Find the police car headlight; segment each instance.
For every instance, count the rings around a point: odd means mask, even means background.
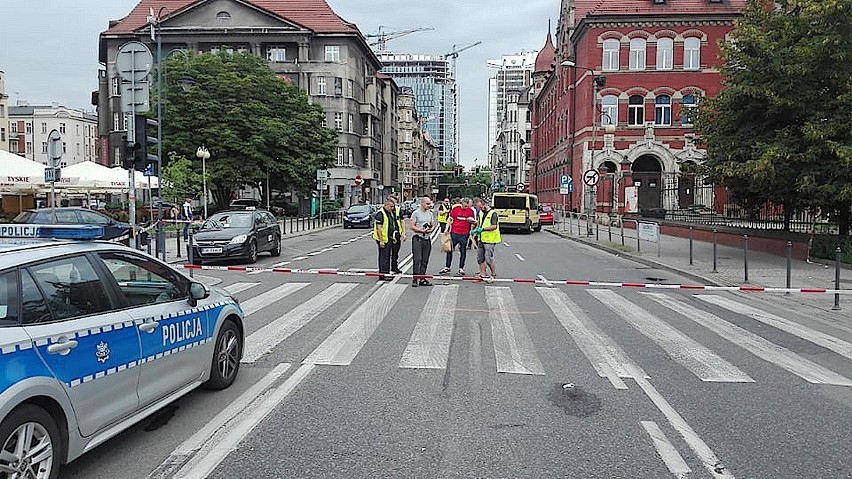
[[[230,244],[240,244],[244,243],[247,239],[247,235],[243,234],[235,237],[231,239]]]
[[[193,236],[191,240],[191,244],[194,246],[198,246],[198,242],[196,238]]]

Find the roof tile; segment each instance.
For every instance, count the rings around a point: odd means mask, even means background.
[[[667,0],[665,4],[654,4],[649,0],[577,0],[574,2],[575,8],[575,16],[579,21],[588,16],[609,15],[663,14],[734,13],[741,11],[746,6],[746,0],[724,0],[720,3],[711,3],[706,0]]]

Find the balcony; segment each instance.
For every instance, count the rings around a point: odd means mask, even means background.
[[[381,118],[380,113],[378,109],[372,104],[367,103],[365,104],[360,104],[360,113],[372,116],[375,118]]]
[[[376,138],[367,136],[362,136],[360,139],[360,146],[364,148],[368,148],[376,150],[381,150],[381,145],[380,141]]]

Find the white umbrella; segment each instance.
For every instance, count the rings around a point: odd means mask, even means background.
[[[45,167],[42,163],[35,162],[17,155],[0,150],[0,188],[4,191],[10,191],[29,190],[45,186],[44,173]]]

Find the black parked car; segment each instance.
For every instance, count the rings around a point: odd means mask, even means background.
[[[354,205],[345,211],[343,219],[343,228],[365,227],[370,228],[372,225],[372,214],[374,211],[369,204],[357,204],[359,205]]]
[[[103,227],[104,235],[102,239],[107,240],[118,239],[125,244],[129,244],[130,227],[128,223],[121,222],[99,212],[90,209],[78,207],[56,207],[55,212],[55,222],[51,208],[24,210],[13,219],[13,223],[40,224],[94,225]]]
[[[256,262],[258,253],[268,251],[273,256],[279,256],[281,252],[281,232],[275,217],[266,210],[250,209],[240,209],[216,213],[203,223],[199,229],[194,233],[192,249],[194,264],[200,264],[204,261],[231,258],[244,258],[251,263]]]

